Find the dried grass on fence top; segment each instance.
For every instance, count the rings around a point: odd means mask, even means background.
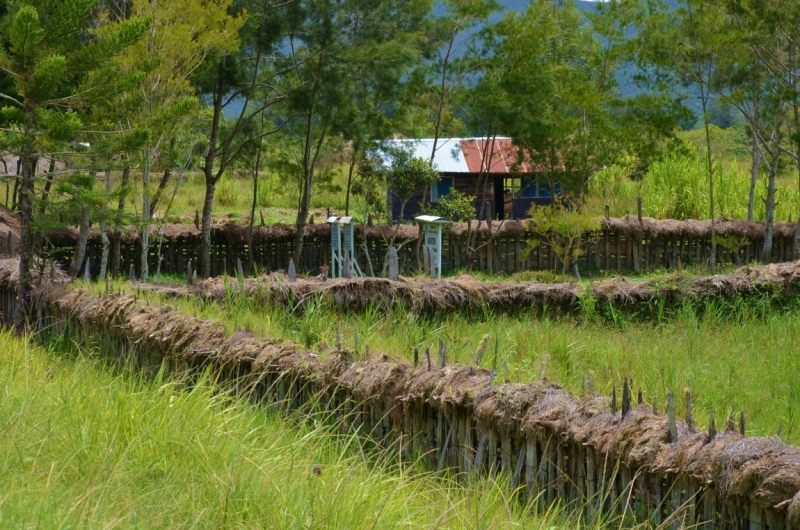
[[[711,220],[684,220],[656,219],[648,217],[642,217],[641,224],[636,216],[627,215],[621,218],[601,218],[601,225],[603,230],[623,234],[627,236],[642,236],[650,238],[667,239],[711,239]],[[766,223],[762,221],[731,220],[721,217],[715,220],[715,231],[717,235],[741,237],[752,239],[763,239],[766,228]],[[775,221],[773,227],[773,233],[775,237],[793,237],[797,223]]]
[[[245,292],[250,296],[266,297],[273,303],[294,307],[317,298],[342,311],[373,307],[402,305],[412,311],[433,313],[450,310],[475,311],[485,307],[500,311],[515,311],[525,308],[545,306],[573,310],[585,288],[575,283],[545,284],[536,283],[482,282],[467,275],[441,280],[430,280],[422,278],[402,278],[398,281],[379,278],[330,279],[326,281],[302,278],[292,283],[280,272],[258,278],[245,280]],[[595,282],[590,288],[594,299],[620,306],[632,306],[660,299],[672,303],[688,298],[741,295],[759,292],[772,292],[794,295],[800,282],[800,261],[754,267],[744,267],[730,274],[691,278],[681,273],[640,280],[617,278]],[[202,297],[223,300],[228,289],[238,292],[239,284],[235,279],[212,278],[201,282],[197,288]],[[190,292],[184,288],[148,286],[171,295]]]
[[[643,217],[640,224],[638,217],[629,215],[621,218],[599,218],[602,230],[627,236],[660,239],[694,239],[709,240],[711,236],[711,222],[707,220],[678,220]],[[463,237],[468,234],[470,227],[481,236],[529,238],[534,236],[529,225],[529,220],[481,221],[474,220],[469,223],[454,223],[447,228],[454,236]],[[366,232],[368,239],[390,241],[396,234],[396,243],[417,239],[420,235],[420,227],[405,224],[399,225],[388,224],[369,226],[358,224],[355,232],[360,238]],[[764,239],[766,224],[762,221],[729,220],[721,217],[715,220],[716,235],[740,237],[758,241]],[[272,241],[292,241],[296,236],[296,226],[278,223],[273,225],[253,227],[253,241],[258,244]],[[199,240],[202,232],[191,224],[151,225],[151,235],[160,235],[169,240]],[[244,244],[248,242],[249,227],[231,222],[211,225],[212,237],[221,237],[231,244]],[[51,243],[57,247],[75,246],[80,231],[76,228],[61,228],[48,231],[47,236]],[[20,225],[18,215],[0,206],[0,236],[4,236],[9,228],[18,237]],[[323,223],[305,225],[305,238],[330,238],[330,225]],[[794,234],[797,223],[776,221],[773,226],[773,233],[775,238],[791,238]],[[126,244],[132,244],[138,241],[137,227],[126,227],[122,234],[122,241]],[[100,243],[101,234],[98,228],[91,228],[88,240]],[[108,228],[108,234],[112,236],[113,230]]]

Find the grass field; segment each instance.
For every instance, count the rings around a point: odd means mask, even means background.
[[[146,380],[133,374],[115,374],[98,362],[96,354],[47,350],[0,332],[0,387],[2,394],[0,401],[0,528],[266,528],[297,529],[430,528],[476,529],[517,528],[552,529],[581,527],[581,523],[566,520],[556,509],[534,518],[522,503],[509,498],[504,480],[461,483],[393,463],[390,458],[365,448],[357,436],[340,434],[329,426],[281,419],[275,412],[226,397],[206,378],[191,390],[174,381]],[[607,522],[589,528],[610,528],[619,526]]]
[[[700,425],[705,425],[709,411],[713,410],[717,418],[726,418],[732,409],[746,413],[748,435],[773,435],[781,424],[784,440],[800,445],[800,381],[796,376],[800,368],[800,359],[796,354],[800,341],[800,303],[790,300],[776,300],[766,295],[752,299],[714,299],[665,310],[659,321],[641,321],[632,316],[599,307],[587,308],[578,316],[553,319],[529,310],[515,315],[466,315],[454,312],[435,317],[422,317],[401,309],[385,310],[372,309],[360,314],[335,312],[319,301],[305,305],[304,310],[290,311],[231,294],[226,301],[203,301],[198,298],[167,298],[158,294],[141,294],[151,303],[164,303],[200,318],[222,318],[230,334],[242,328],[258,335],[292,340],[315,348],[334,343],[337,331],[346,345],[354,347],[357,327],[360,353],[389,353],[410,358],[414,347],[438,351],[438,341],[443,339],[447,346],[450,362],[471,363],[483,336],[490,336],[483,366],[496,368],[500,380],[531,381],[543,376],[577,393],[587,388],[590,372],[594,391],[610,394],[614,386],[620,392],[623,377],[632,378],[635,392],[642,389],[646,402],[657,401],[664,411],[667,389],[676,394],[679,414],[683,412],[682,392],[690,385],[694,401],[694,415]],[[113,288],[131,291],[131,286],[120,282]]]

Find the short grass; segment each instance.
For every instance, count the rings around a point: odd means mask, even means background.
[[[773,435],[781,424],[784,440],[800,445],[800,380],[796,376],[800,367],[800,358],[796,354],[800,341],[800,302],[762,295],[754,298],[720,298],[663,309],[656,304],[645,314],[632,316],[607,307],[586,305],[579,315],[555,319],[536,311],[522,311],[514,315],[448,313],[425,317],[397,307],[388,312],[375,306],[362,313],[333,311],[317,299],[294,311],[235,295],[232,290],[226,301],[203,301],[197,298],[168,298],[155,294],[140,294],[151,303],[165,303],[202,319],[215,318],[225,321],[229,334],[243,328],[257,335],[292,340],[321,350],[335,342],[337,333],[345,345],[355,349],[357,332],[360,355],[385,352],[410,358],[415,347],[438,352],[439,339],[446,342],[449,362],[472,363],[483,336],[490,336],[482,366],[495,368],[500,380],[527,381],[545,377],[579,394],[591,385],[595,391],[610,394],[615,386],[619,393],[624,376],[632,379],[634,391],[642,390],[644,399],[664,410],[668,389],[675,394],[679,414],[684,414],[684,391],[691,387],[696,421],[703,426],[712,410],[717,418],[725,418],[732,412],[744,411],[748,435]],[[119,282],[112,288],[133,291],[131,285]]]
[[[507,493],[505,479],[460,483],[407,466],[397,466],[390,457],[365,448],[357,435],[342,435],[329,426],[284,420],[267,407],[256,407],[226,396],[207,377],[191,390],[174,381],[111,372],[93,355],[49,351],[0,331],[0,390],[0,429],[0,528],[279,528],[283,529],[402,528],[576,528],[582,524],[567,520],[555,510],[536,517]]]

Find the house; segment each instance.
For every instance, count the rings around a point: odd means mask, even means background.
[[[439,179],[428,191],[427,202],[434,203],[454,190],[476,197],[476,216],[480,214],[482,205],[484,218],[502,219],[506,218],[519,219],[527,217],[527,213],[533,204],[545,205],[553,202],[550,182],[541,179],[529,160],[519,161],[519,151],[510,138],[498,138],[490,140],[483,138],[450,138],[438,139],[436,152],[433,161],[434,168],[439,172]],[[388,147],[403,147],[412,149],[416,157],[430,160],[434,139],[406,139],[386,141]],[[413,195],[406,204],[403,214],[404,219],[410,219],[419,214],[423,203],[423,191]],[[389,208],[393,221],[400,217],[401,201],[389,190],[388,196]],[[561,196],[560,184],[555,182],[556,196]]]

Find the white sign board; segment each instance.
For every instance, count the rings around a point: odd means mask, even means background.
[[[338,222],[331,223],[331,246],[332,250],[337,251],[341,248],[341,233],[339,228],[340,226]]]
[[[425,229],[425,247],[430,256],[430,272],[432,277],[440,278],[442,270],[441,265],[442,241],[443,225],[452,223],[448,220],[437,216],[424,215],[415,217],[418,222],[424,225]]]
[[[353,224],[344,224],[344,238],[343,247],[346,252],[355,252],[354,233],[354,228]]]

